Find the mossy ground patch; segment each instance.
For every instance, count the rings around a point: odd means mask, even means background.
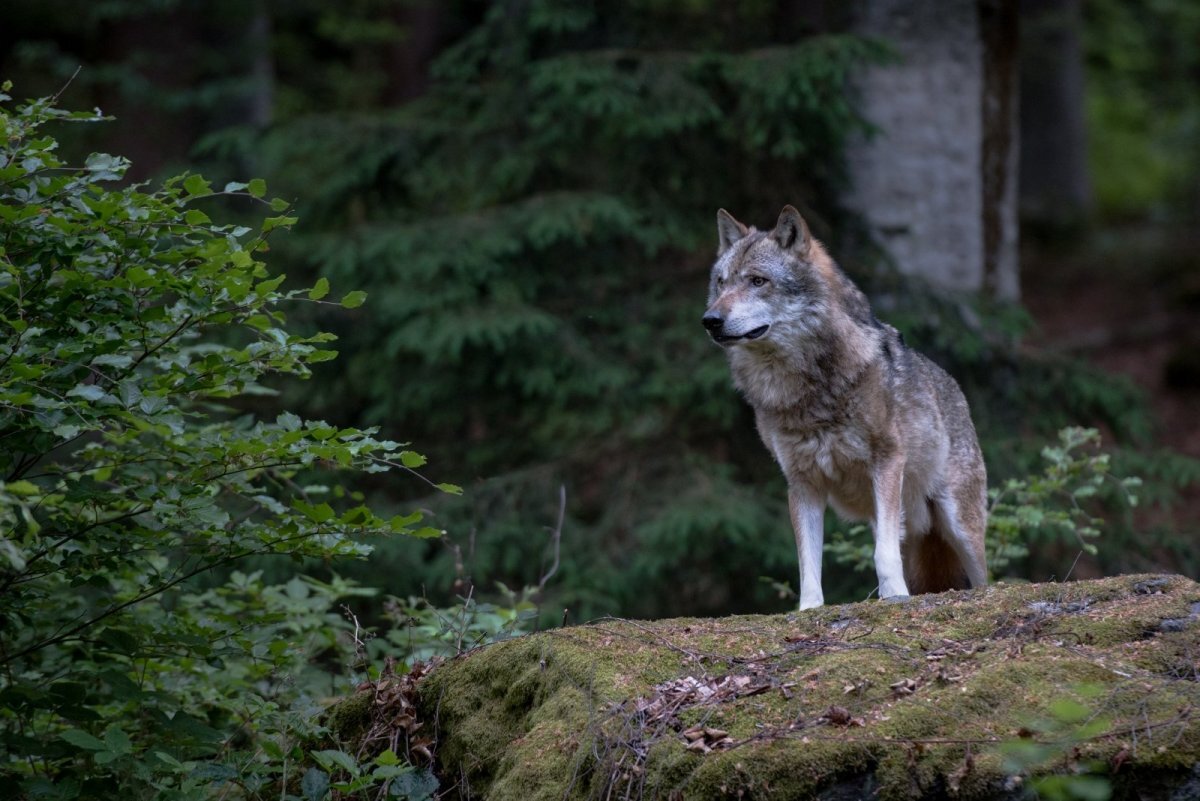
[[[1128,576],[1065,584],[996,585],[983,590],[916,597],[903,605],[870,602],[781,615],[645,622],[608,619],[489,646],[438,666],[419,684],[419,711],[435,730],[439,773],[463,797],[503,799],[624,798],[812,798],[822,793],[869,792],[883,799],[1016,797],[1031,776],[1100,766],[1114,774],[1114,788],[1133,787],[1144,794],[1153,782],[1181,781],[1200,760],[1200,612],[1200,585],[1182,577]],[[1042,761],[1017,770],[1005,762],[1006,744],[1023,742],[1053,746]]]

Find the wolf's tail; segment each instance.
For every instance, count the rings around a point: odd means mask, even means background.
[[[957,589],[967,589],[971,586],[966,572],[957,553],[935,525],[932,530],[921,536],[907,538],[905,543],[904,564],[905,581],[911,594],[934,593]]]

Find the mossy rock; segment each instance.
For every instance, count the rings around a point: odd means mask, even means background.
[[[779,615],[641,622],[609,619],[498,643],[444,663],[418,683],[418,705],[426,733],[433,728],[442,789],[463,798],[519,800],[614,798],[706,799],[996,798],[1073,797],[1108,781],[1115,798],[1200,799],[1200,585],[1179,576],[1128,576],[1060,584],[997,585],[976,591],[920,596],[901,604],[871,602]]]

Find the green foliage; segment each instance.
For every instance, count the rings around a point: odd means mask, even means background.
[[[128,166],[123,159],[93,153],[82,166],[66,162],[42,127],[49,122],[99,119],[95,114],[68,114],[43,100],[0,113],[0,314],[6,333],[0,349],[0,560],[0,781],[36,797],[194,797],[213,792],[279,796],[301,758],[300,741],[319,733],[317,694],[346,688],[309,670],[315,657],[346,658],[346,623],[328,610],[339,599],[370,594],[348,582],[295,579],[281,587],[264,586],[255,575],[234,573],[226,585],[198,593],[193,579],[251,556],[282,555],[328,559],[366,555],[371,537],[427,534],[420,512],[384,519],[337,483],[341,474],[415,469],[424,459],[368,429],[335,426],[285,413],[265,422],[237,407],[271,391],[261,381],[274,374],[308,378],[311,365],[331,359],[330,334],[303,336],[285,330],[284,306],[318,302],[327,286],[285,291],[260,259],[269,241],[296,218],[267,215],[257,227],[211,223],[215,197],[245,199],[279,212],[288,204],[266,200],[262,180],[215,189],[197,174],[167,181],[163,189],[111,188]],[[349,293],[340,306],[358,306],[362,293]]]
[[[1134,490],[1143,483],[1136,477],[1117,478],[1111,475],[1110,455],[1098,451],[1100,436],[1096,429],[1068,428],[1059,432],[1059,445],[1043,447],[1041,454],[1046,464],[1042,473],[1023,479],[1010,479],[989,491],[988,546],[988,565],[991,572],[998,575],[1029,554],[1032,548],[1057,541],[1074,542],[1084,553],[1095,554],[1098,550],[1092,541],[1100,536],[1103,521],[1091,513],[1089,503],[1101,495],[1110,485],[1115,485],[1123,502],[1132,508],[1138,502]]]
[[[433,797],[438,787],[438,780],[429,771],[417,771],[389,749],[376,756],[368,764],[363,764],[353,755],[339,749],[324,749],[310,752],[307,756],[317,763],[305,772],[299,784],[304,801],[321,801],[326,798],[372,798],[381,797],[406,801],[425,801]],[[337,795],[330,796],[331,791]]]
[[[830,557],[834,563],[847,566],[860,573],[874,574],[874,545],[871,530],[868,526],[860,524],[846,526],[834,524],[832,527],[827,524],[824,552]]]
[[[1195,90],[1195,76],[1200,67],[1200,8],[1194,3],[1171,0],[1150,0],[1144,3],[1127,0],[1102,0],[1085,4],[1085,47],[1088,66],[1086,106],[1089,136],[1089,164],[1100,209],[1115,215],[1188,216],[1197,202],[1196,179],[1200,172],[1200,101]]]
[[[481,645],[506,639],[530,631],[536,623],[537,607],[533,600],[536,589],[529,587],[518,593],[499,584],[499,589],[507,604],[480,603],[469,597],[449,606],[438,607],[423,598],[393,599],[385,608],[389,625],[383,642],[373,650],[380,655],[403,654],[408,661],[426,661],[433,658],[454,656]]]

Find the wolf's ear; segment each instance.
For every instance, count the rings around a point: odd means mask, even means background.
[[[725,253],[731,246],[748,234],[747,227],[735,219],[732,215],[722,208],[717,211],[717,225],[719,238],[718,255]]]
[[[782,210],[771,236],[783,250],[793,250],[802,254],[808,252],[811,242],[811,235],[807,226],[799,212],[792,205],[786,205]]]

